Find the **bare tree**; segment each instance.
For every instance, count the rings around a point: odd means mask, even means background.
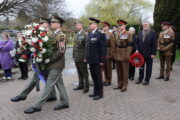
[[[53,15],[53,14],[57,14],[64,17],[70,15],[70,12],[65,8],[67,7],[64,0],[32,0],[28,2],[24,7],[29,15],[34,18],[45,17],[49,17]]]
[[[2,16],[11,15],[15,13],[17,13],[18,10],[23,6],[24,6],[25,3],[31,0],[1,0],[0,3],[0,15]]]

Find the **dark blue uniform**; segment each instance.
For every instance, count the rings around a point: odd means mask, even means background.
[[[94,95],[99,95],[99,96],[103,95],[103,86],[101,76],[100,67],[100,63],[104,63],[106,54],[106,39],[105,34],[103,34],[97,30],[94,33],[90,32],[87,38],[86,53],[86,57],[87,63],[88,63],[90,67],[90,71],[94,84]]]

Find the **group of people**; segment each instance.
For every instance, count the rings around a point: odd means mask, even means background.
[[[119,90],[123,92],[127,91],[128,83],[128,78],[132,80],[134,79],[134,74],[135,70],[134,66],[131,66],[129,62],[130,58],[133,53],[138,52],[142,54],[146,63],[139,69],[139,77],[136,83],[139,84],[143,82],[143,85],[147,85],[149,84],[152,72],[153,59],[155,58],[157,49],[160,51],[161,67],[161,73],[158,79],[165,78],[165,80],[169,80],[170,70],[171,68],[169,58],[173,54],[170,54],[172,48],[174,37],[174,32],[170,27],[170,23],[166,22],[162,22],[162,30],[163,30],[160,34],[158,39],[156,32],[152,29],[149,21],[143,21],[142,25],[143,29],[136,37],[135,33],[135,29],[131,26],[128,32],[126,29],[127,21],[121,19],[117,20],[117,26],[110,30],[111,25],[107,22],[102,22],[95,18],[89,18],[89,32],[85,32],[83,24],[81,21],[76,21],[75,26],[77,31],[74,39],[73,56],[77,70],[79,80],[79,84],[73,90],[83,90],[83,93],[89,93],[89,80],[88,69],[87,65],[89,65],[91,77],[94,83],[94,88],[93,93],[88,96],[94,100],[98,100],[103,98],[103,86],[107,86],[111,85],[112,79],[112,64],[115,59],[117,71],[117,85],[113,90]],[[57,16],[53,16],[50,20],[46,18],[41,18],[40,22],[42,26],[48,29],[50,33],[49,36],[52,40],[54,44],[53,54],[50,58],[45,60],[46,67],[47,71],[45,76],[46,82],[42,95],[32,106],[24,111],[25,113],[30,114],[41,111],[43,104],[47,101],[52,101],[57,100],[55,88],[56,85],[60,95],[60,104],[53,109],[58,110],[69,108],[68,96],[64,85],[62,76],[62,72],[65,67],[65,59],[64,55],[66,50],[66,35],[62,31],[62,26],[65,21],[61,18]],[[39,80],[38,73],[34,73],[33,77],[31,80],[22,91],[21,93],[11,99],[12,102],[18,102],[26,99],[35,86],[37,81]],[[164,67],[165,61],[167,64],[167,70],[165,75],[164,73]],[[146,64],[146,75],[144,75],[144,70]],[[102,30],[98,29],[101,22]],[[60,46],[63,42],[64,46]]]

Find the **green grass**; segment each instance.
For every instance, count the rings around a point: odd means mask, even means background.
[[[180,49],[176,50],[176,60],[179,61],[180,61]]]

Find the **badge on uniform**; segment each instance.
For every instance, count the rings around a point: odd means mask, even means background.
[[[78,41],[82,42],[84,40],[84,36],[79,36],[79,37]]]
[[[120,35],[120,39],[128,39],[128,35]]]
[[[165,39],[170,38],[170,35],[168,35],[164,34],[164,38],[167,38]]]
[[[106,35],[106,39],[110,39],[110,36],[108,35]]]
[[[59,51],[60,53],[64,53],[65,51],[65,42],[59,42]]]
[[[92,38],[90,41],[93,43],[95,43],[97,40],[97,38]]]

